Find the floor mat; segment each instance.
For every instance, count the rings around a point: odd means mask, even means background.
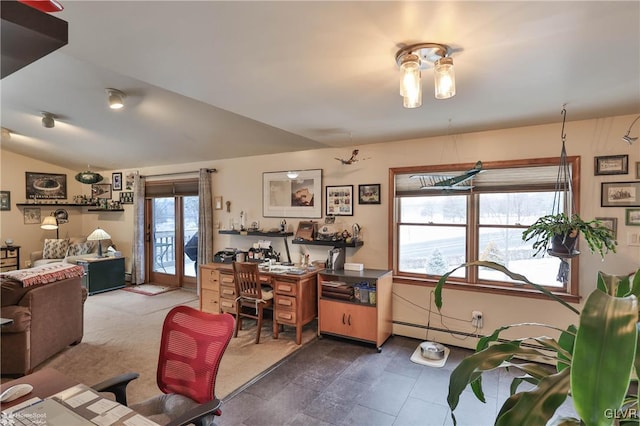
[[[161,294],[166,292],[176,290],[180,288],[178,287],[168,286],[164,286],[148,284],[143,284],[139,285],[133,286],[123,288],[122,290],[136,293],[151,296]]]

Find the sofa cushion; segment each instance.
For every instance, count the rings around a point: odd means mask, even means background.
[[[26,331],[30,329],[31,321],[31,311],[28,307],[13,305],[2,307],[1,314],[3,318],[8,318],[13,319],[13,324],[2,326],[2,333],[17,333]]]
[[[70,244],[66,253],[66,256],[77,256],[91,253],[94,245],[90,242],[83,242],[81,243]]]
[[[43,254],[43,259],[63,259],[66,255],[69,243],[69,239],[45,239],[44,243]]]

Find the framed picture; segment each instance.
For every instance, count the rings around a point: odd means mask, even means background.
[[[343,216],[353,216],[353,185],[344,185],[340,186],[326,186],[326,215]]]
[[[40,224],[41,222],[41,210],[40,208],[30,207],[25,207],[23,211],[24,219],[24,224]]]
[[[322,214],[321,208],[322,204],[322,169],[298,170],[298,177],[294,179],[287,178],[287,172],[263,172],[263,217],[289,217],[312,218],[320,218]]]
[[[628,226],[640,226],[640,209],[626,209],[626,213],[625,218],[626,218],[625,223]]]
[[[10,195],[10,191],[0,191],[0,211],[7,211],[11,209]]]
[[[116,173],[112,173],[112,189],[115,191],[121,191],[123,187],[122,186],[122,174],[123,173],[120,172]]]
[[[380,192],[381,186],[380,184],[366,184],[357,186],[359,191],[358,198],[359,204],[381,204]]]
[[[121,191],[119,198],[120,204],[133,204],[134,202],[134,192],[124,191],[122,193]]]
[[[92,198],[103,199],[111,199],[112,196],[111,191],[111,184],[91,184],[91,190]]]
[[[28,200],[45,199],[67,199],[67,189],[66,174],[36,173],[38,172],[25,172],[26,190],[26,196]]]
[[[594,158],[594,175],[609,175],[628,174],[628,155],[615,155],[613,156],[600,156]]]
[[[635,163],[636,175],[636,179],[640,179],[640,161]]]
[[[127,191],[131,191],[134,189],[135,175],[133,172],[129,172],[131,173],[127,173],[125,179],[125,188]]]
[[[604,226],[611,230],[614,239],[617,239],[617,218],[607,217],[596,217],[595,219],[600,221],[602,224]]]
[[[222,210],[223,208],[223,197],[221,196],[218,196],[214,197],[214,209],[217,210]]]
[[[636,182],[605,182],[601,183],[601,207],[640,207],[640,181]]]

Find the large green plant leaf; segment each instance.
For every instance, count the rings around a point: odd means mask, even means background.
[[[566,399],[570,384],[570,370],[566,369],[555,374],[547,376],[540,381],[537,387],[529,391],[518,394],[519,397],[506,402],[501,409],[496,420],[496,426],[511,426],[515,425],[524,426],[532,426],[545,425],[551,418],[557,409]]]
[[[573,353],[575,340],[575,336],[577,332],[577,328],[573,324],[568,327],[566,331],[562,332],[558,340],[559,345],[565,350],[564,355],[562,352],[558,353],[558,360],[557,367],[558,371],[568,367],[572,358],[565,353],[571,354]]]
[[[588,297],[582,312],[574,349],[571,371],[571,390],[576,411],[587,425],[610,425],[613,421],[605,415],[612,410],[618,409],[622,404],[628,385],[635,357],[637,341],[637,328],[638,310],[636,297],[632,295],[624,298],[615,298],[596,289]]]

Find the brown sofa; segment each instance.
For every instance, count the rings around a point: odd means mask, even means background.
[[[87,293],[86,289],[82,286],[81,277],[73,277],[49,283],[33,285],[25,288],[20,283],[3,279],[1,286],[1,317],[12,319],[14,323],[0,327],[0,371],[3,376],[17,376],[30,373],[37,365],[69,346],[81,342],[83,335],[83,311]]]

